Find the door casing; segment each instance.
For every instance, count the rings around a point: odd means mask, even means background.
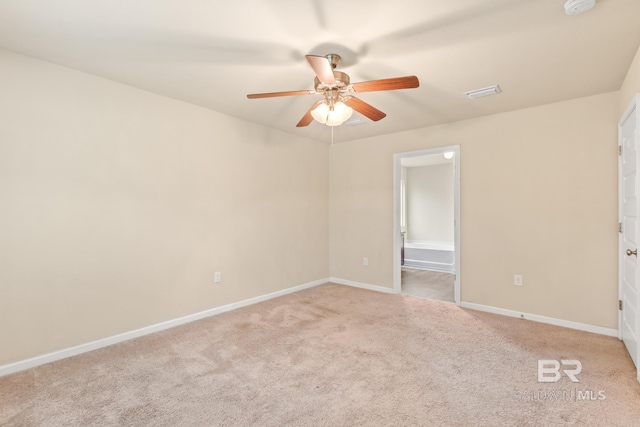
[[[456,145],[448,146],[394,154],[394,200],[393,223],[393,285],[394,293],[401,293],[401,258],[400,253],[401,249],[400,210],[400,201],[401,159],[405,158],[441,154],[448,152],[454,152],[454,223],[455,269],[454,296],[455,304],[460,306],[461,302],[461,268],[460,243],[461,239],[460,234],[460,146]]]
[[[633,114],[635,114],[636,124],[633,143],[637,154],[636,163],[636,175],[635,188],[637,198],[640,185],[640,114],[639,109],[640,107],[640,94],[636,94],[631,103],[621,118],[618,124],[618,144],[621,155],[618,158],[618,202],[619,222],[623,228],[623,201],[624,197],[623,166],[623,155],[624,145],[622,127]],[[637,359],[640,359],[640,321],[640,282],[636,279],[640,277],[637,271],[635,272],[636,284],[636,301],[627,301],[623,291],[623,284],[625,273],[626,247],[623,233],[625,229],[621,228],[619,235],[618,254],[619,263],[618,274],[618,290],[619,300],[623,304],[623,309],[618,311],[618,338],[623,340],[623,325],[624,305],[629,304],[634,304],[636,311],[635,324],[631,326],[635,329],[636,343],[635,341]],[[640,227],[635,227],[635,238],[636,244],[640,245]],[[636,361],[637,378],[640,383],[640,360]],[[636,206],[636,216],[640,215],[640,206]],[[636,269],[640,268],[640,264],[636,264]],[[636,221],[640,224],[640,220]],[[638,201],[640,204],[640,197]]]

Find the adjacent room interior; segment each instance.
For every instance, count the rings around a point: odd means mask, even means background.
[[[420,155],[400,158],[401,175],[400,184],[400,229],[402,242],[401,253],[401,292],[405,294],[448,302],[455,302],[454,291],[456,270],[455,223],[455,152],[450,151],[442,153]]]
[[[634,204],[639,186],[618,184],[619,159],[625,159],[619,146],[637,147],[638,129],[618,138],[621,117],[636,117],[640,77],[640,3],[636,0],[460,0],[235,2],[184,4],[170,0],[115,2],[8,0],[0,8],[0,425],[423,425],[630,424],[640,419],[640,374],[637,368],[640,296],[635,229],[618,207],[621,199]],[[459,160],[459,245],[452,236],[449,198],[439,199],[446,208],[421,221],[425,192],[411,182],[443,180]],[[439,149],[437,164],[395,170],[394,155]],[[405,230],[397,226],[395,178],[403,174],[408,182]],[[440,288],[425,296],[408,283],[407,273],[437,273]],[[444,147],[457,147],[459,155],[446,160]],[[407,249],[432,250],[425,259]],[[452,276],[460,295],[449,293]]]

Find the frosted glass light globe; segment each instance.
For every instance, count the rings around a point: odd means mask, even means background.
[[[327,118],[329,111],[329,107],[326,103],[322,102],[318,107],[311,111],[311,114],[314,119],[319,122],[324,124],[327,120]]]

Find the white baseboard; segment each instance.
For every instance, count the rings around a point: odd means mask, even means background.
[[[330,278],[318,280],[279,291],[222,306],[178,318],[109,337],[24,360],[0,366],[0,377],[66,358],[70,357],[136,338],[216,315],[303,290],[328,283]]]
[[[360,288],[371,290],[379,292],[389,293],[393,294],[396,293],[393,288],[389,288],[381,286],[358,282],[339,278],[332,277],[328,280],[333,283],[345,285]]]
[[[529,320],[537,322],[560,326],[572,329],[580,330],[608,336],[617,337],[618,335],[618,330],[570,321],[532,314],[524,313],[506,309],[466,302],[462,302],[460,307],[481,311]]]
[[[405,259],[404,265],[401,266],[411,268],[420,269],[439,272],[454,273],[455,269],[453,264],[449,264],[433,262],[409,259]]]
[[[391,288],[332,277],[327,279],[321,279],[268,294],[229,304],[131,331],[39,356],[5,365],[0,366],[0,377],[56,361],[150,334],[247,306],[324,284],[328,282],[392,294],[396,292]],[[619,332],[615,329],[607,328],[531,314],[518,312],[511,310],[471,303],[462,302],[461,307],[539,322],[610,336],[617,337]],[[640,370],[638,370],[638,381],[640,381]]]

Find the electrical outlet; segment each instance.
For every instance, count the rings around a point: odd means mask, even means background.
[[[517,286],[522,286],[523,284],[523,279],[522,275],[514,275],[514,285]]]
[[[215,272],[214,278],[214,282],[216,283],[220,283],[221,281],[221,272]]]
[[[364,266],[368,266],[369,264],[368,259],[369,258],[365,257],[363,259],[363,264]]]

